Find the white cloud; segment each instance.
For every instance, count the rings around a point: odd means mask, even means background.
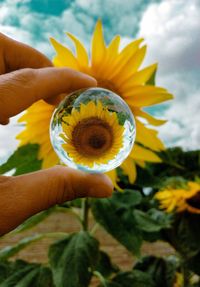
[[[199,125],[200,115],[199,113],[200,109],[200,88],[197,92],[192,94],[192,100],[189,95],[182,100],[175,100],[174,104],[165,112],[165,117],[169,119],[169,122],[160,129],[160,134],[163,139],[170,145],[178,145],[182,146],[186,149],[199,149],[200,145],[200,123]]]
[[[4,162],[8,157],[16,148],[19,143],[15,138],[15,137],[22,129],[22,128],[18,123],[17,125],[17,120],[19,117],[20,116],[16,116],[11,119],[9,124],[4,126],[2,125],[0,125],[0,164]]]
[[[154,53],[149,55],[152,60],[159,59],[164,60],[164,64],[160,68],[160,72],[164,73],[168,72],[172,73],[176,71],[194,70],[195,68],[199,68],[200,64],[199,50],[200,42],[200,23],[199,19],[200,7],[200,2],[195,0],[188,1],[180,0],[172,1],[166,0],[159,4],[153,4],[148,7],[142,18],[140,25],[140,34],[146,39]]]
[[[199,19],[200,9],[200,2],[195,0],[187,1],[181,0],[171,1],[167,0],[160,3],[150,5],[143,15],[140,25],[139,35],[145,38],[149,48],[146,63],[159,62],[159,70],[157,76],[157,84],[168,88],[175,96],[175,100],[171,102],[168,109],[164,112],[164,116],[170,120],[167,124],[160,128],[160,132],[161,136],[168,145],[180,145],[188,149],[197,149],[200,145],[200,117],[199,113],[200,107],[200,84],[199,80],[200,70],[200,58],[199,54],[200,40],[200,23]]]
[[[51,15],[46,16],[45,14],[40,13],[36,13],[30,10],[26,5],[22,5],[22,1],[18,0],[13,1],[9,0],[5,0],[4,2],[0,4],[1,17],[0,18],[0,31],[15,39],[31,45],[42,52],[48,55],[52,55],[53,50],[48,40],[50,36],[60,38],[60,37],[64,38],[64,31],[69,29],[69,28],[73,30],[74,25],[73,27],[72,23],[74,23],[79,33],[83,33],[79,28],[80,24],[76,23],[77,22],[73,15],[66,10],[60,17]],[[26,4],[26,1],[23,2]],[[18,5],[20,2],[20,6]],[[65,28],[68,27],[68,29]]]

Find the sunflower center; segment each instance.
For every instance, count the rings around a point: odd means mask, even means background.
[[[200,190],[198,191],[197,192],[193,197],[192,197],[186,200],[187,203],[191,206],[195,208],[200,208]]]
[[[97,157],[102,155],[111,148],[113,141],[113,132],[111,127],[108,123],[97,117],[90,117],[92,118],[87,118],[80,121],[75,127],[72,133],[72,140],[75,147],[79,153],[87,157]]]

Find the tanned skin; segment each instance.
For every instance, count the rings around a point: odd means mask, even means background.
[[[73,91],[82,88],[89,87],[93,87],[97,85],[96,80],[89,76],[68,68],[55,68],[49,59],[33,48],[9,38],[0,33],[0,124],[5,125],[9,123],[9,118],[25,110],[35,102],[42,99],[51,104],[59,101],[59,95]],[[60,166],[56,166],[52,168],[24,175],[12,177],[6,176],[0,176],[0,235],[7,233],[16,227],[26,219],[31,216],[54,205],[70,200],[81,197],[106,197],[112,195],[113,186],[109,178],[102,174],[89,174],[66,167]]]

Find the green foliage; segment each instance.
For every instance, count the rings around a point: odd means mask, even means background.
[[[43,235],[39,234],[37,235],[35,235],[28,237],[23,238],[19,243],[13,246],[8,246],[3,249],[0,250],[0,261],[3,261],[8,259],[8,258],[13,256],[18,253],[18,252],[26,247],[32,243],[37,241],[43,238]]]
[[[98,261],[99,254],[98,247],[98,243],[96,239],[92,237],[89,233],[84,231],[80,231],[79,233],[75,233],[70,235],[64,239],[57,242],[52,245],[49,250],[49,255],[50,263],[53,273],[54,280],[56,287],[67,287],[65,286],[74,287],[85,287],[89,285],[92,275],[92,271],[95,267]]]
[[[136,255],[140,255],[140,249],[142,242],[142,238],[141,233],[137,227],[136,223],[134,219],[132,209],[125,205],[122,199],[122,205],[119,199],[121,197],[130,197],[130,191],[126,192],[128,193],[120,194],[114,193],[112,198],[99,200],[94,200],[92,204],[92,211],[95,218],[98,223],[102,225],[105,229],[131,252]],[[136,191],[132,191],[133,194],[138,192]]]
[[[154,283],[149,274],[142,272],[138,270],[134,270],[126,272],[121,272],[114,277],[111,284],[115,282],[116,286],[117,287],[144,287],[148,286],[151,287],[155,287]],[[108,285],[109,287],[113,287],[111,286],[113,285]]]
[[[128,114],[123,112],[119,112],[117,115],[119,124],[121,125],[125,125],[124,124],[127,119],[129,119],[129,115]]]
[[[187,260],[186,264],[188,269],[199,275],[200,275],[200,253],[199,251],[196,255],[188,260]]]
[[[21,260],[17,260],[17,261],[13,263],[11,262],[5,262],[0,264],[0,287],[31,287],[35,286],[40,287],[54,287],[52,278],[52,274],[50,268],[43,266],[40,264],[31,264],[27,262]]]
[[[124,190],[124,193],[115,192],[112,197],[108,199],[94,200],[92,203],[92,211],[95,218],[97,222],[103,226],[108,232],[131,252],[135,255],[140,255],[140,248],[142,244],[143,240],[152,241],[157,240],[161,238],[161,234],[159,232],[164,229],[170,228],[171,221],[171,217],[165,213],[154,208],[149,208],[147,212],[140,209],[144,208],[145,202],[140,192],[135,190]]]
[[[192,214],[186,212],[176,215],[173,224],[169,230],[166,230],[166,238],[175,249],[187,260],[192,257],[197,255],[200,251],[200,230],[199,225],[200,219],[200,215]]]
[[[103,251],[100,251],[99,258],[99,260],[96,267],[96,270],[106,278],[110,276],[111,274],[119,272],[119,267],[115,265],[111,262],[111,259],[108,254]]]
[[[149,274],[156,287],[161,287],[159,286],[166,287],[172,287],[175,281],[176,273],[177,270],[179,266],[177,261],[174,257],[170,257],[166,259],[153,256],[148,256],[144,257],[134,266],[134,270],[138,270],[142,271],[146,274]]]
[[[146,232],[156,232],[161,230],[162,229],[166,228],[170,228],[170,224],[169,217],[168,219],[165,215],[164,217],[162,212],[161,211],[160,213],[162,213],[162,217],[164,219],[163,221],[159,220],[159,217],[157,217],[156,219],[155,214],[160,211],[154,210],[156,209],[151,209],[147,212],[146,213],[140,210],[136,209],[132,212],[134,213],[134,217],[140,229]]]
[[[0,166],[0,174],[3,174],[14,169],[15,169],[14,175],[18,175],[26,173],[35,171],[41,168],[41,165],[42,161],[38,159],[38,157],[39,145],[35,144],[28,144],[18,148],[11,156],[7,161],[7,162]]]

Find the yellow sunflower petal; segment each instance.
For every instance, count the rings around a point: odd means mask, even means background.
[[[174,199],[172,199],[169,205],[166,210],[166,212],[170,213],[171,212],[175,209],[176,205],[176,200]]]
[[[151,77],[157,68],[157,64],[153,64],[141,70],[136,72],[132,75],[123,83],[122,82],[123,87],[123,91],[130,90],[130,89],[134,89],[134,86],[138,85],[142,85],[146,83]]]
[[[106,70],[104,76],[105,77],[109,80],[113,79],[116,75],[120,73],[120,72],[125,66],[128,67],[127,63],[135,54],[139,48],[139,46],[143,40],[144,39],[140,39],[136,40],[127,45],[119,54],[116,58],[112,65],[110,65],[110,69]],[[115,82],[116,86],[121,86],[116,82]]]
[[[120,36],[118,35],[116,35],[112,40],[109,45],[107,49],[107,54],[108,54],[110,58],[115,58],[117,56],[119,48],[120,42]]]
[[[70,33],[66,33],[72,40],[74,43],[76,48],[77,58],[78,61],[80,66],[84,67],[88,67],[89,61],[87,52],[85,48],[82,44],[75,36]]]
[[[146,46],[141,47],[143,48],[137,50],[136,52],[129,60],[124,67],[120,70],[118,74],[117,74],[113,77],[109,78],[112,79],[114,81],[116,81],[119,86],[120,86],[135,73],[140,66],[145,56],[146,52]]]
[[[199,214],[200,214],[200,209],[193,207],[188,205],[187,208],[187,209],[190,213]]]
[[[51,38],[50,38],[50,40],[53,46],[57,53],[57,56],[55,58],[55,66],[57,62],[61,63],[58,65],[62,64],[62,66],[66,66],[72,68],[76,70],[79,70],[78,62],[76,58],[75,58],[73,54],[69,49],[58,42],[55,39]]]
[[[55,67],[63,67],[64,66],[61,58],[57,55],[53,57],[52,62],[53,63]]]
[[[130,154],[130,157],[137,160],[143,160],[151,162],[161,162],[161,159],[153,152],[140,146],[136,144],[135,144]]]
[[[143,111],[138,108],[132,108],[132,109],[134,116],[139,117],[146,119],[148,123],[155,126],[159,126],[164,124],[168,121],[164,120],[158,119],[147,113]]]
[[[40,146],[39,153],[39,159],[43,159],[51,150],[52,152],[52,146],[49,139],[47,139],[47,140],[43,142],[44,143]]]
[[[144,160],[138,160],[134,159],[135,163],[142,168],[145,168],[146,165]]]
[[[59,164],[59,160],[56,154],[53,149],[51,149],[48,154],[44,157],[41,155],[42,160],[43,158],[42,167],[43,169],[51,167],[56,165]]]
[[[200,184],[196,182],[189,181],[188,184],[190,190],[195,191],[200,191]]]
[[[123,191],[123,189],[121,189],[117,183],[118,179],[117,173],[116,169],[114,169],[110,171],[106,173],[105,173],[111,180],[115,188],[119,191]]]
[[[157,92],[158,94],[158,92],[162,93],[167,92],[167,90],[161,87],[154,86],[150,85],[139,85],[131,87],[131,89],[127,89],[126,91],[124,90],[123,96],[125,97],[123,98],[128,98],[133,96],[136,95],[147,94],[151,94]]]
[[[101,78],[105,78],[105,76],[104,74],[106,70],[108,72],[116,58],[116,56],[120,53],[118,52],[120,41],[120,36],[117,36],[114,38],[113,39],[108,47],[107,49],[106,47],[104,59],[98,69],[98,71],[95,71],[94,77],[95,76],[100,78],[101,81]],[[101,76],[104,75],[103,77]]]
[[[101,21],[99,20],[96,25],[93,36],[92,43],[92,49],[91,60],[91,64],[93,69],[97,69],[100,65],[101,67],[101,62],[103,61],[106,49],[103,34],[103,30]]]
[[[145,40],[143,38],[139,38],[141,39],[134,40],[124,47],[121,51],[118,58],[115,60],[118,62],[125,60],[127,60],[131,58],[136,52],[139,48],[140,44]]]
[[[136,131],[137,129],[136,137],[136,141],[149,148],[155,151],[157,151],[164,150],[165,148],[163,144],[159,138],[157,136],[157,131],[145,127],[145,125],[140,122],[140,121],[136,119]]]
[[[173,99],[173,95],[168,93],[168,92],[161,88],[156,87],[152,86],[140,86],[136,91],[136,89],[126,93],[124,93],[124,97],[127,103],[132,107],[144,107],[154,105],[168,100]]]
[[[121,166],[120,166],[126,175],[128,175],[128,176],[130,183],[134,183],[134,182],[136,178],[137,173],[136,172],[136,167],[134,162],[132,158],[128,157],[122,164]]]

